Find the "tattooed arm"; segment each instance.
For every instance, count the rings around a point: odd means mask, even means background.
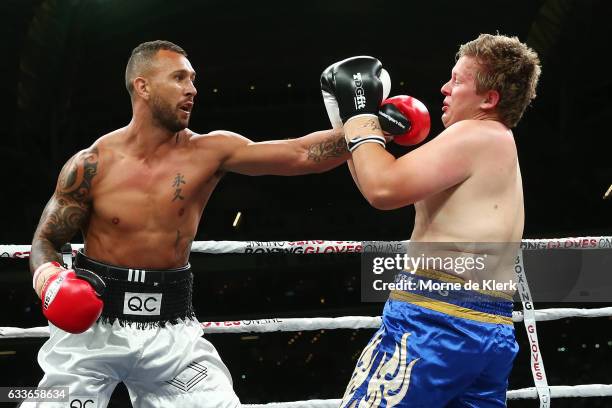
[[[63,244],[69,241],[78,230],[82,228],[88,219],[91,208],[91,190],[92,180],[96,176],[98,167],[98,154],[97,147],[79,152],[68,161],[61,170],[54,193],[44,210],[33,238],[30,256],[30,268],[32,273],[42,264],[52,261],[62,262],[61,256],[58,252]]]
[[[218,132],[227,137],[225,143],[228,153],[221,166],[223,171],[230,171],[250,175],[281,175],[288,176],[323,172],[331,169],[345,162],[349,157],[342,130],[328,130],[315,132],[297,139],[272,141],[255,143],[237,134],[228,132]]]

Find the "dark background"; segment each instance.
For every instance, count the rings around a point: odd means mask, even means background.
[[[612,179],[608,123],[612,115],[612,76],[609,68],[611,3],[605,0],[437,1],[426,2],[345,0],[304,2],[59,0],[5,0],[0,6],[2,39],[1,76],[0,176],[2,180],[2,221],[0,244],[28,244],[63,163],[75,152],[90,145],[96,138],[128,123],[132,112],[122,77],[131,49],[145,40],[166,39],[183,46],[198,74],[198,94],[190,125],[197,133],[226,128],[258,141],[296,137],[329,126],[318,87],[319,72],[332,62],[354,55],[369,54],[380,58],[393,79],[392,94],[411,94],[426,103],[432,115],[432,136],[440,132],[441,85],[448,79],[458,46],[484,32],[515,35],[539,52],[543,67],[538,96],[515,131],[523,177],[526,213],[525,238],[612,234],[612,201],[601,200]],[[372,209],[356,190],[345,165],[325,174],[296,177],[251,177],[227,174],[207,206],[196,240],[304,240],[309,239],[390,240],[407,239],[412,228],[413,208],[384,212]],[[359,303],[358,255],[296,256],[197,255],[192,256],[196,272],[195,303],[200,320],[380,314],[382,305]],[[355,361],[372,331],[339,331],[209,336],[233,374],[236,391],[244,403],[341,397]],[[550,385],[611,383],[606,362],[612,357],[610,318],[561,320],[538,325]],[[0,326],[32,327],[44,325],[35,294],[31,290],[26,260],[0,260]],[[41,375],[34,356],[44,339],[3,340],[0,346],[0,385],[36,385]],[[533,386],[523,327],[516,325],[522,349],[510,381],[511,389]],[[612,407],[611,399],[553,400],[555,407]],[[119,388],[111,406],[126,406],[126,392]],[[238,210],[244,215],[238,229],[231,225]],[[510,402],[511,407],[538,406],[533,402]],[[392,145],[393,154],[402,155],[408,150]]]

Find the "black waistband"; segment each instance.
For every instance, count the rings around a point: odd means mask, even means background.
[[[180,268],[159,270],[128,268],[105,263],[92,259],[79,250],[76,255],[75,262],[75,266],[85,269],[91,270],[103,278],[107,277],[117,280],[122,280],[130,282],[149,283],[166,283],[184,279],[185,276],[191,269],[190,263]]]
[[[129,268],[108,264],[89,258],[82,251],[78,251],[74,263],[75,267],[91,270],[100,276],[104,280],[106,287],[101,297],[104,303],[104,307],[100,319],[105,322],[112,323],[117,319],[121,324],[128,323],[134,323],[144,327],[156,325],[162,325],[167,322],[177,323],[182,319],[190,319],[195,316],[192,304],[192,294],[193,278],[190,265],[179,268],[163,270],[156,270]]]

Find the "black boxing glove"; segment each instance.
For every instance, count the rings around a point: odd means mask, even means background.
[[[376,117],[381,102],[388,96],[391,86],[389,74],[382,67],[382,63],[375,58],[367,56],[359,56],[346,59],[331,65],[323,71],[320,80],[324,103],[333,128],[338,128],[352,118],[364,115],[370,115]],[[371,136],[355,138],[347,141],[348,148],[351,152],[363,143],[378,143],[385,147],[385,139],[381,136]]]
[[[388,96],[391,86],[389,74],[382,67],[382,63],[377,59],[366,55],[349,58],[331,65],[323,71],[320,80],[323,97],[333,128],[339,127],[351,118],[360,115],[376,115],[382,100]]]

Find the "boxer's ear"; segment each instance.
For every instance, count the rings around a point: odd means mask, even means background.
[[[143,77],[136,77],[133,81],[134,92],[144,99],[148,100],[150,96],[150,85],[147,79]]]
[[[490,110],[496,108],[498,104],[500,99],[500,95],[498,91],[494,90],[489,90],[484,93],[484,97],[480,105],[480,108],[484,110]]]

